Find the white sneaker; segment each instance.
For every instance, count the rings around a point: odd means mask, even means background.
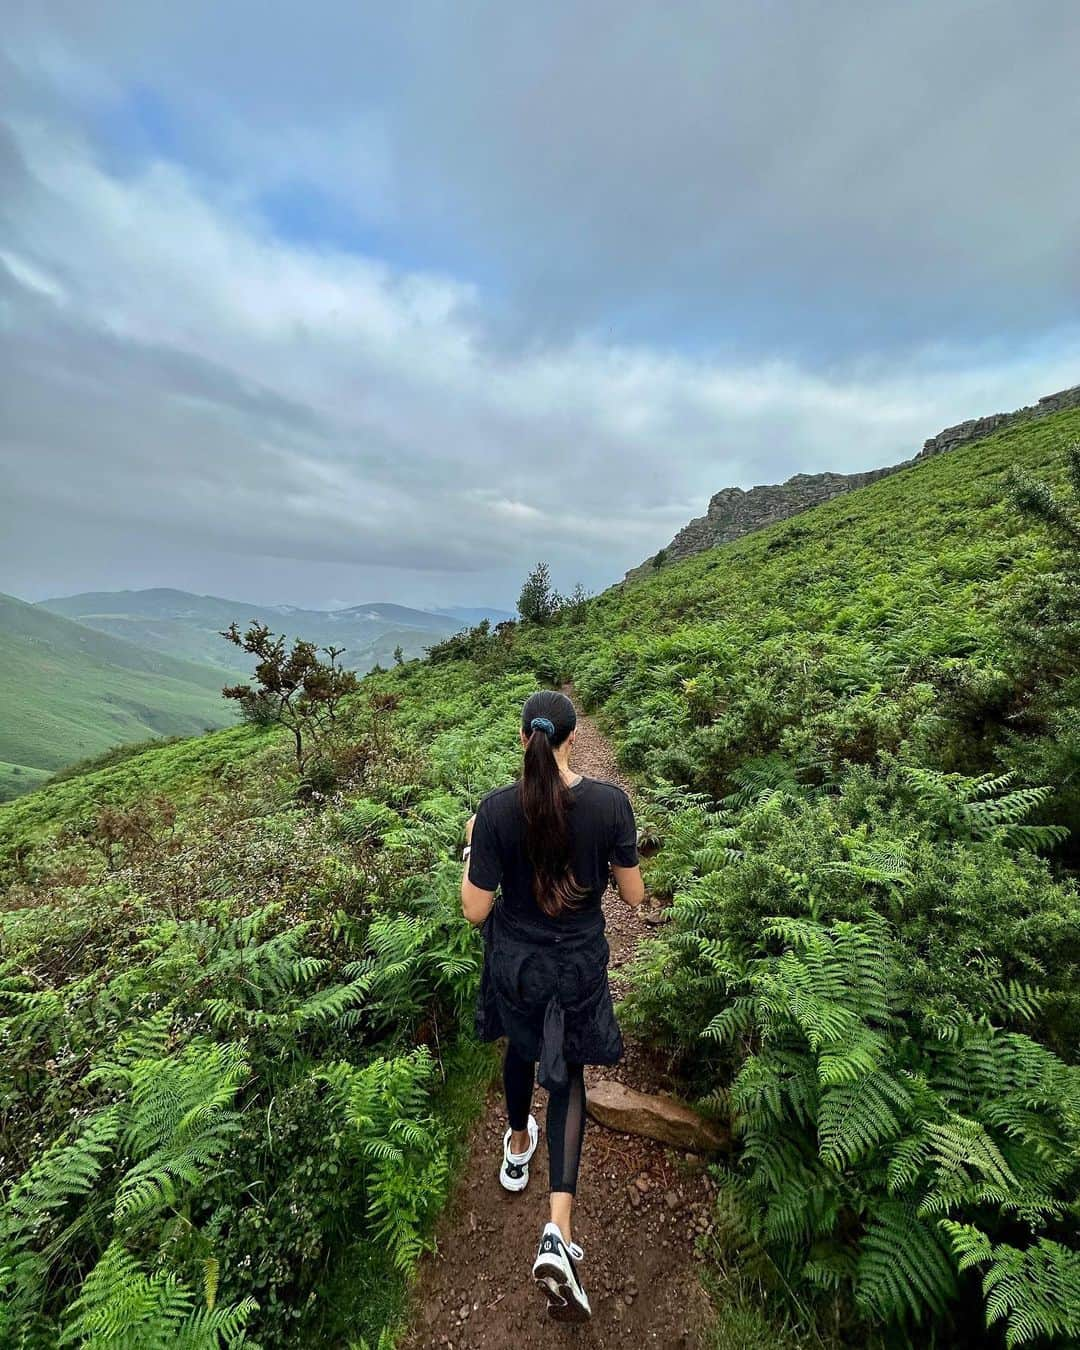
[[[527,1151],[522,1154],[517,1154],[510,1151],[510,1144],[512,1132],[508,1127],[504,1135],[503,1158],[499,1173],[500,1184],[508,1191],[517,1192],[524,1190],[528,1183],[529,1177],[528,1165],[537,1146],[539,1130],[535,1118],[530,1114],[527,1125],[530,1143]]]
[[[545,1226],[532,1272],[534,1279],[547,1298],[549,1316],[554,1320],[565,1322],[584,1322],[591,1316],[591,1308],[574,1263],[583,1259],[583,1249],[576,1243],[566,1243],[560,1230],[554,1222],[548,1222]]]

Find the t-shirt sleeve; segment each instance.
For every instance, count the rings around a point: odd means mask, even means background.
[[[474,822],[469,859],[468,878],[473,885],[482,890],[496,891],[502,876],[502,865],[499,853],[489,805],[481,802]]]
[[[619,790],[616,811],[615,833],[610,856],[610,864],[619,867],[632,867],[638,864],[637,831],[633,810],[628,796]]]

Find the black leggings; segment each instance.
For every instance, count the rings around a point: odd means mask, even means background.
[[[549,1093],[547,1123],[549,1162],[549,1187],[551,1191],[575,1193],[585,1124],[585,1091],[582,1064],[567,1062],[568,1083],[563,1090]],[[503,1066],[504,1085],[510,1128],[516,1131],[526,1129],[533,1092],[535,1062],[522,1057],[508,1043]]]

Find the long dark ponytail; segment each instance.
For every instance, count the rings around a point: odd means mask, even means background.
[[[570,698],[557,691],[545,690],[532,695],[525,703],[522,715],[522,730],[527,739],[519,787],[525,822],[525,843],[527,855],[534,871],[534,895],[541,910],[550,917],[556,917],[566,909],[578,904],[586,893],[572,873],[569,816],[573,798],[562,778],[554,752],[576,727],[576,712]]]

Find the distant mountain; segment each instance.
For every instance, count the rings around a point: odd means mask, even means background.
[[[179,660],[95,630],[7,595],[0,594],[0,661],[4,673],[0,686],[0,799],[34,787],[46,773],[119,744],[153,736],[194,734],[233,722],[236,713],[221,697],[220,688],[233,676],[223,665],[214,666]]]
[[[1037,403],[1009,413],[999,413],[973,419],[948,428],[927,440],[918,454],[897,464],[863,472],[796,474],[781,484],[756,486],[748,490],[737,487],[724,488],[711,498],[705,515],[691,520],[660,553],[627,572],[623,581],[633,581],[648,576],[658,567],[734,540],[777,521],[799,514],[836,496],[864,486],[922,460],[948,451],[960,445],[984,438],[1005,427],[1045,417],[1056,412],[1080,406],[1080,385],[1040,398]]]
[[[468,621],[447,612],[433,612],[385,602],[376,602],[327,611],[286,605],[261,605],[235,599],[197,595],[174,589],[159,588],[135,591],[91,592],[41,601],[38,607],[163,654],[249,673],[250,659],[218,635],[234,621],[242,628],[256,620],[276,631],[324,645],[343,647],[345,664],[364,673],[376,664],[389,665],[399,644],[406,658],[423,654],[424,649],[463,627]]]

